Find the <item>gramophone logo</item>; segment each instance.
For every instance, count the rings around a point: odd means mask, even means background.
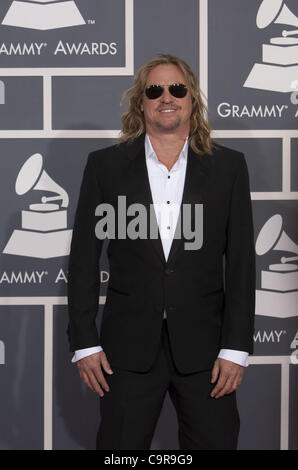
[[[256,243],[256,252],[260,257],[271,250],[285,251],[296,255],[295,256],[285,257],[281,257],[280,263],[269,265],[268,269],[261,272],[261,289],[256,291],[256,314],[260,315],[283,318],[298,316],[298,267],[297,263],[298,259],[298,245],[292,241],[282,228],[283,221],[281,215],[276,214],[267,221],[262,228],[258,236]]]
[[[22,210],[21,215],[21,229],[15,229],[2,253],[45,259],[69,255],[72,230],[67,229],[67,213],[66,209],[69,203],[68,195],[65,190],[52,180],[43,168],[43,159],[41,154],[34,154],[28,158],[21,168],[17,177],[15,186],[15,190],[18,195],[24,195],[31,189],[36,190],[49,191],[57,194],[51,197],[41,196],[41,203],[33,204],[29,204],[29,210]],[[60,204],[51,201],[60,201]]]
[[[86,24],[86,23],[76,5],[74,0],[69,0],[65,1],[61,0],[14,0],[2,22],[3,25],[42,30],[48,30],[81,25]]]
[[[298,76],[298,38],[293,36],[298,36],[298,29],[292,29],[288,30],[283,30],[280,37],[274,37],[270,39],[270,44],[263,44],[262,49],[262,63],[255,63],[246,81],[243,86],[245,87],[266,90],[281,92],[292,92],[291,84]],[[281,24],[293,27],[298,28],[298,18],[286,5],[283,0],[263,0],[260,6],[257,14],[256,23],[258,28],[263,29],[267,27],[271,24]]]

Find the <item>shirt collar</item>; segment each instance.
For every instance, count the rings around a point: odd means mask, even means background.
[[[154,160],[159,161],[155,152],[153,148],[149,137],[146,133],[145,140],[145,153],[146,159],[153,158]],[[181,152],[179,156],[178,161],[182,160],[181,159],[185,160],[187,159],[188,151],[188,136],[185,140],[185,142]]]

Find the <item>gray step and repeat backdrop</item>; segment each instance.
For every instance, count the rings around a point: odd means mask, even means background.
[[[238,400],[242,421],[239,449],[298,449],[298,332],[298,0],[292,0],[67,0],[0,0],[0,206],[1,210],[0,259],[0,449],[94,449],[99,416],[99,400],[81,381],[68,349],[66,334],[67,320],[67,266],[73,221],[83,169],[89,152],[115,143],[120,129],[119,97],[132,83],[134,72],[156,53],[172,53],[185,59],[196,71],[209,106],[214,138],[225,145],[244,152],[249,169],[254,216],[257,268],[255,351],[238,394]],[[176,415],[167,396],[153,441],[151,449],[178,449]],[[104,251],[100,274],[102,286],[99,302],[99,324],[109,277],[108,263]]]

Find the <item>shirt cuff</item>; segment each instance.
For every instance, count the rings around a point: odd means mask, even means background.
[[[76,350],[73,357],[71,361],[73,363],[78,361],[83,358],[101,351],[104,349],[100,346],[95,346],[97,347],[83,348],[85,349]]]
[[[218,355],[218,358],[221,358],[235,363],[240,365],[246,368],[249,364],[248,363],[248,353],[244,351],[233,350],[229,349],[221,349]]]

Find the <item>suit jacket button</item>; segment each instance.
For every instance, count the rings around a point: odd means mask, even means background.
[[[166,268],[165,271],[166,274],[168,275],[174,273],[174,270],[170,268]]]

